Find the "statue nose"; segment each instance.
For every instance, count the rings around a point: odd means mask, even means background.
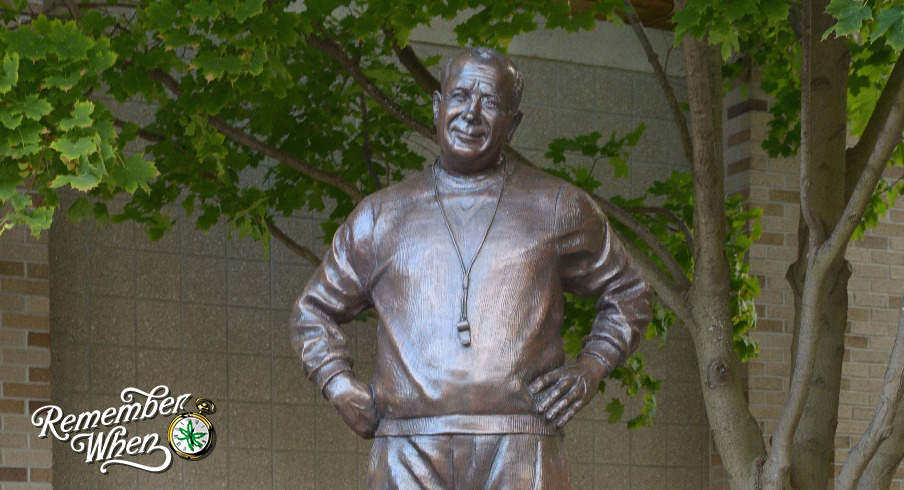
[[[479,102],[476,98],[467,105],[462,115],[462,118],[468,121],[475,121],[479,117],[480,113],[480,107]]]

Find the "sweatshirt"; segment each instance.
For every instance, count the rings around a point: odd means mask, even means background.
[[[437,163],[400,183],[378,191],[362,200],[335,234],[330,249],[295,304],[290,323],[292,343],[303,364],[305,375],[321,389],[335,374],[352,370],[353,362],[340,326],[370,307],[377,316],[377,359],[371,385],[381,424],[377,436],[453,433],[552,433],[537,413],[528,385],[538,377],[563,365],[563,291],[584,297],[599,297],[595,304],[599,312],[580,354],[592,356],[610,371],[636,350],[643,328],[649,323],[652,294],[612,231],[608,221],[587,193],[568,183],[533,168],[506,162],[480,175],[463,177],[447,173]],[[463,271],[450,232],[457,238],[465,268],[473,260],[466,303],[471,343],[465,346],[456,327],[461,315]],[[437,198],[441,199],[449,222],[445,223]]]

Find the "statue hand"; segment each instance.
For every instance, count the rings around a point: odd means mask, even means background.
[[[362,381],[355,378],[351,372],[343,372],[333,377],[324,388],[324,394],[336,409],[343,420],[352,430],[364,439],[372,439],[379,424],[379,418],[370,386]]]
[[[557,428],[563,427],[577,412],[591,401],[597,392],[599,384],[608,373],[602,363],[590,356],[579,356],[574,365],[560,367],[541,376],[532,383],[529,388],[530,392],[537,397],[537,410],[549,421],[553,421]]]

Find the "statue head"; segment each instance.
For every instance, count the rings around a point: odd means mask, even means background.
[[[499,160],[503,145],[511,139],[523,116],[519,109],[523,85],[522,76],[509,59],[497,51],[482,46],[463,50],[448,59],[442,69],[440,90],[433,94],[434,121],[440,146],[440,161],[445,170],[458,174],[474,174],[493,167]]]

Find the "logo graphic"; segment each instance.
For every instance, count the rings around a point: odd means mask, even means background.
[[[78,414],[66,414],[59,406],[49,405],[37,409],[32,415],[32,424],[40,430],[38,438],[46,438],[52,436],[59,441],[68,442],[74,452],[84,454],[86,464],[100,463],[100,473],[107,474],[110,465],[121,465],[153,473],[163,473],[171,467],[174,453],[185,459],[198,460],[208,455],[214,447],[216,436],[213,426],[204,414],[211,414],[215,412],[214,402],[205,398],[198,398],[195,403],[200,413],[187,412],[182,407],[192,396],[187,393],[174,398],[166,385],[160,385],[147,392],[131,387],[122,390],[120,398],[124,402],[122,406],[89,411]],[[156,433],[130,437],[127,426],[132,423],[153,419],[158,416],[175,416],[169,426],[167,436],[172,452],[160,443],[162,438]],[[155,454],[164,457],[159,464],[147,464],[134,460],[148,461],[144,457]]]
[[[210,400],[205,398],[198,398],[195,403],[200,413],[184,412],[178,415],[172,420],[167,433],[170,446],[177,455],[188,460],[199,460],[210,454],[214,447],[216,440],[216,431],[205,414],[213,414],[216,410],[214,403]]]

